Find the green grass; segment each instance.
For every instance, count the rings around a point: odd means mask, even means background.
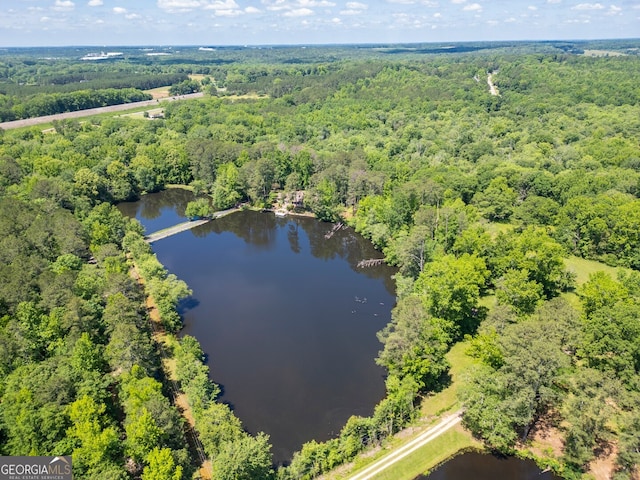
[[[508,233],[516,227],[512,224],[508,223],[500,223],[496,222],[482,221],[481,226],[490,234],[493,239],[500,233]]]
[[[381,472],[374,478],[377,480],[412,480],[418,476],[427,473],[448,459],[463,451],[471,449],[481,449],[482,445],[479,441],[475,440],[472,435],[457,425],[432,441],[415,451],[410,455]]]
[[[469,343],[464,341],[458,343],[453,346],[446,356],[451,366],[450,370],[451,384],[446,388],[440,392],[424,399],[421,406],[422,416],[431,416],[454,411],[461,407],[458,398],[458,393],[463,383],[465,373],[472,367],[478,363],[478,360],[467,355],[466,353]]]
[[[622,267],[613,267],[597,261],[589,260],[574,256],[565,258],[565,265],[567,270],[576,274],[576,284],[579,286],[585,283],[589,279],[589,275],[598,271],[603,271],[610,274],[615,279],[620,271],[625,269]]]

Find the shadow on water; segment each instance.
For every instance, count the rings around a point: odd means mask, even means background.
[[[177,307],[178,312],[180,316],[182,316],[191,310],[199,306],[201,302],[193,296],[187,298],[180,301]]]
[[[520,459],[513,457],[500,456],[475,452],[469,452],[455,457],[442,465],[430,474],[419,476],[414,480],[497,480],[561,480],[550,471],[542,471],[533,461]]]

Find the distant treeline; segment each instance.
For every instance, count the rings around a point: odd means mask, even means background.
[[[152,99],[152,96],[134,88],[117,89],[112,88],[97,90],[82,90],[66,93],[58,93],[50,94],[40,93],[26,99],[18,99],[14,97],[7,97],[0,95],[0,122],[9,121],[81,110],[100,107],[148,100]]]
[[[145,90],[177,84],[188,79],[188,75],[184,73],[150,74],[122,74],[122,72],[113,72],[96,71],[90,72],[63,73],[44,76],[36,80],[36,84],[20,84],[10,83],[0,84],[0,93],[11,96],[26,97],[40,93],[67,93],[80,90],[92,89],[99,90],[113,88],[117,89],[130,88]]]

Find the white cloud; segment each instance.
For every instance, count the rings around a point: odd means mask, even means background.
[[[345,10],[341,10],[340,13],[342,15],[358,15],[364,12],[363,11],[368,9],[368,5],[363,3],[357,2],[347,2],[346,5],[347,8]]]
[[[70,0],[56,0],[53,9],[59,11],[73,10],[75,6],[74,2]]]
[[[464,11],[475,11],[477,12],[482,11],[482,7],[481,5],[477,3],[472,3],[474,4],[467,5],[464,7],[463,8]]]
[[[87,5],[93,7],[97,6],[101,6],[103,5],[103,1],[101,0],[90,0]]]
[[[137,19],[142,17],[138,14],[135,13],[125,14],[125,18],[129,20],[132,20]]]
[[[289,5],[287,5],[285,0],[276,0],[272,3],[268,0],[262,0],[263,4],[267,5],[267,10],[273,11],[277,11],[284,10],[291,8]]]
[[[125,14],[127,13],[127,9],[122,7],[115,7],[112,9],[113,13],[118,14]]]
[[[341,23],[341,19],[336,17],[335,17],[331,19],[331,22],[335,24],[339,24]]]
[[[50,17],[44,16],[40,18],[40,22],[45,23],[50,21],[51,19]]]
[[[510,17],[506,19],[503,21],[506,23],[513,23],[517,22],[517,19],[513,17]]]
[[[466,0],[451,0],[451,3],[456,4],[461,4],[466,3]]]
[[[245,13],[252,14],[260,13],[261,12],[258,8],[251,6],[244,8]]]
[[[233,11],[239,9],[239,5],[233,0],[217,0],[207,4],[202,7],[206,10],[214,10],[217,14],[221,11]]]
[[[321,1],[313,0],[298,0],[297,2],[297,6],[301,8],[316,7],[332,7],[336,5],[336,4],[327,0],[319,0]]]
[[[583,3],[573,6],[571,10],[600,10],[605,8],[602,4],[598,3]]]
[[[611,5],[609,8],[609,9],[606,14],[610,16],[617,15],[621,15],[622,9],[622,8],[615,5]]]
[[[536,11],[538,8],[536,6],[530,5],[529,7],[528,5],[528,10],[532,11]]]
[[[296,9],[293,9],[284,13],[283,15],[287,17],[300,17],[309,16],[314,14],[314,11],[308,8],[300,8]]]
[[[192,10],[198,8],[204,7],[210,2],[198,0],[157,0],[157,6],[162,9],[171,12],[183,11],[187,11]]]
[[[214,16],[226,17],[234,17],[238,16],[243,15],[244,11],[237,9],[217,9],[219,10],[215,10]]]
[[[433,18],[441,18],[444,16],[439,12],[433,14]]]
[[[547,0],[547,3],[550,4],[557,4],[561,3],[561,0]]]

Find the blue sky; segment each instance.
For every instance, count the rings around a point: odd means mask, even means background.
[[[274,44],[436,42],[449,41],[629,38],[640,38],[640,0],[592,1],[574,0],[270,0],[0,0],[0,46],[95,45],[251,45]]]

